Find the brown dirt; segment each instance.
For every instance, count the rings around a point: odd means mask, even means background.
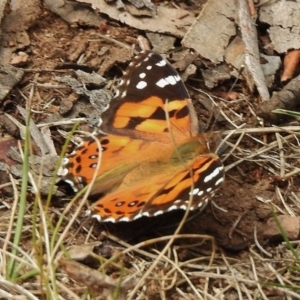
[[[193,232],[210,234],[216,237],[218,244],[227,249],[234,250],[242,249],[253,242],[253,230],[255,223],[259,230],[270,215],[270,210],[261,205],[255,198],[255,194],[267,199],[273,196],[274,190],[270,184],[271,179],[265,171],[260,177],[259,182],[250,179],[260,172],[259,168],[254,165],[250,166],[250,171],[245,163],[241,168],[241,173],[234,170],[229,172],[226,176],[226,183],[214,201],[227,212],[222,211],[214,208],[214,215],[212,212],[212,206],[207,209],[190,223],[187,227],[192,229]],[[45,11],[43,16],[29,32],[31,43],[30,61],[27,67],[29,69],[23,79],[21,87],[26,85],[29,81],[34,79],[38,83],[57,84],[53,77],[59,75],[54,71],[57,66],[61,66],[61,59],[68,61],[76,49],[80,47],[83,42],[85,49],[92,52],[86,65],[93,65],[98,67],[102,64],[109,65],[108,62],[104,63],[101,57],[96,57],[100,47],[109,47],[111,51],[121,51],[113,45],[96,42],[88,42],[88,40],[93,38],[97,33],[98,29],[86,29],[72,28],[62,20],[50,12]],[[41,88],[39,91],[39,97],[35,98],[32,104],[32,109],[39,110],[48,99],[52,98],[56,99],[49,110],[45,114],[39,115],[33,115],[35,120],[41,120],[48,115],[57,111],[60,107],[62,98],[67,98],[70,94],[70,90],[60,90]],[[241,220],[229,239],[229,233],[234,223],[241,216]],[[85,111],[89,111],[88,106],[81,111],[85,116]],[[13,100],[19,104],[23,104],[16,99]],[[134,223],[127,226],[136,227]],[[237,109],[244,109],[240,105]],[[84,101],[85,106],[90,104]],[[51,73],[44,70],[52,70]],[[129,28],[125,34],[128,34]]]

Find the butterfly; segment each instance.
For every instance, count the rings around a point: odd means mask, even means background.
[[[70,154],[64,158],[59,173],[62,179],[66,181],[77,191],[91,182],[97,168],[97,177],[91,189],[91,194],[98,197],[96,202],[91,205],[90,211],[92,215],[100,221],[108,221],[115,222],[135,220],[143,216],[155,216],[177,209],[188,209],[193,210],[202,206],[210,199],[221,185],[224,179],[224,167],[219,157],[210,150],[211,145],[215,145],[220,137],[216,134],[204,133],[199,132],[199,125],[193,105],[184,84],[176,71],[161,55],[151,51],[144,51],[137,55],[129,65],[122,78],[115,96],[101,116],[100,123],[100,132],[91,137],[84,138],[82,143]]]

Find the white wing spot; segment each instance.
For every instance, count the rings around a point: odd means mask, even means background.
[[[114,223],[117,221],[113,218],[112,217],[104,219],[105,222],[110,222]]]
[[[220,168],[216,168],[212,173],[208,175],[204,178],[204,182],[207,182],[211,180],[215,177],[220,173]],[[223,169],[222,167],[221,171]]]
[[[163,88],[167,85],[169,84],[174,85],[179,81],[180,81],[180,79],[179,75],[173,76],[171,75],[165,78],[160,79],[156,84],[158,86],[162,88]]]
[[[224,180],[222,176],[220,179],[216,181],[215,186],[217,186],[221,184]]]
[[[128,222],[131,220],[127,217],[123,217],[117,220],[120,221]]]
[[[204,192],[203,191],[202,189],[201,191],[199,191],[197,195],[200,196],[202,196]]]
[[[73,181],[66,179],[64,179],[65,182],[69,184],[72,188],[74,192],[78,192],[78,190],[75,186],[73,182]]]
[[[163,214],[163,211],[161,210],[156,211],[153,215],[153,216],[157,216]]]
[[[126,82],[126,86],[129,86],[130,82],[129,78]]]
[[[165,79],[161,79],[155,84],[158,86],[162,88],[164,88],[167,84],[168,86],[168,83]]]
[[[126,90],[122,93],[121,98],[123,98],[127,95],[127,91]]]
[[[193,191],[189,192],[189,195],[194,195],[198,194],[199,190],[199,188],[195,188],[197,189],[193,189]]]
[[[165,79],[170,83],[168,84],[175,85],[179,80],[180,79],[178,75],[174,76],[169,76]]]
[[[166,65],[167,64],[166,60],[162,60],[156,63],[156,65],[160,67],[162,67]]]
[[[210,186],[209,189],[208,187],[206,191],[208,192],[206,193],[210,193],[212,190],[212,189]]]
[[[59,177],[60,176],[66,176],[68,174],[68,170],[69,169],[65,168],[60,167],[57,173]]]
[[[173,205],[169,207],[168,210],[169,211],[176,210],[178,207],[175,205]],[[179,200],[180,202],[182,201],[180,200]],[[177,199],[177,201],[178,201],[178,200]]]
[[[140,212],[139,214],[135,215],[133,219],[134,220],[135,220],[142,217],[143,216]]]
[[[147,82],[143,81],[140,81],[136,86],[136,88],[142,90],[140,89],[144,89],[147,85]]]
[[[146,73],[140,73],[139,76],[141,79],[145,78],[146,77]]]
[[[146,67],[147,70],[151,70],[152,68],[152,66],[150,65]]]
[[[69,161],[70,160],[66,157],[65,156],[62,160],[62,165],[64,165],[68,163]]]
[[[101,222],[101,216],[96,214],[95,214],[91,216],[92,218],[97,219],[98,222]],[[89,210],[89,215],[91,213]]]

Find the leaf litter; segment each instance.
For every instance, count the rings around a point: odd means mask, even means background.
[[[14,223],[22,178],[22,173],[12,175],[11,159],[2,150],[0,162],[6,162],[0,174],[2,195],[1,218],[1,253],[4,258],[1,270],[0,297],[8,300],[24,295],[29,299],[78,299],[87,293],[95,299],[107,298],[116,299],[249,299],[264,298],[299,299],[297,278],[299,274],[298,242],[299,236],[299,158],[298,123],[280,116],[280,127],[271,126],[274,122],[267,123],[271,108],[265,113],[265,124],[257,117],[262,105],[254,85],[250,86],[248,75],[238,71],[243,60],[243,40],[237,29],[236,19],[228,16],[224,7],[220,25],[208,34],[204,29],[200,32],[210,38],[206,46],[207,53],[222,45],[224,52],[211,59],[198,50],[204,41],[191,38],[198,25],[212,27],[205,15],[209,11],[216,13],[216,1],[208,1],[203,8],[191,2],[190,6],[182,0],[181,5],[157,3],[155,11],[146,5],[140,13],[137,2],[89,2],[91,7],[75,1],[59,6],[56,1],[47,0],[46,4],[56,15],[40,5],[41,13],[33,14],[29,24],[26,18],[18,20],[20,28],[12,35],[2,27],[2,40],[9,42],[0,45],[4,67],[8,67],[14,54],[20,49],[30,55],[23,69],[19,68],[1,100],[2,110],[23,125],[24,118],[17,109],[17,105],[24,107],[30,97],[31,117],[35,130],[41,131],[42,138],[32,138],[37,145],[31,155],[32,162],[34,155],[41,158],[38,166],[33,165],[29,171],[31,184],[34,188],[29,192],[17,261],[23,264],[16,281],[10,280],[5,268],[11,256],[12,236],[16,229]],[[78,130],[92,131],[86,120],[95,108],[98,96],[92,97],[95,92],[104,91],[104,95],[112,93],[115,79],[120,76],[133,54],[144,42],[139,33],[166,54],[172,52],[168,57],[181,72],[191,68],[186,83],[201,120],[214,130],[222,130],[222,144],[219,153],[227,169],[226,184],[202,214],[192,213],[180,232],[174,235],[184,212],[176,212],[170,215],[123,224],[96,224],[84,215],[87,196],[74,198],[68,191],[61,190],[58,196],[54,195],[50,205],[41,194],[42,189],[49,193],[51,182],[42,185],[40,178],[44,178],[43,138],[60,152],[64,139],[60,132],[71,130],[76,121],[80,122]],[[297,70],[293,71],[290,83],[282,88],[279,82],[278,68],[274,68],[268,91],[288,92],[291,98],[298,94]],[[17,131],[8,136],[6,119],[0,118],[3,134],[11,139],[9,145],[4,138],[0,140],[1,150],[16,144],[22,135]],[[294,109],[297,103],[283,95],[284,108]],[[274,212],[278,217],[289,240],[284,239],[274,219]],[[74,73],[79,70],[89,73],[92,78],[87,81]],[[230,24],[230,37],[225,42],[217,37],[221,34],[228,34],[226,23]],[[260,54],[281,58],[276,51],[269,53],[259,46]],[[164,34],[172,37],[160,49],[158,40],[164,40]],[[78,256],[68,256],[68,246],[74,246]],[[94,82],[101,75],[107,80],[102,87]],[[192,53],[180,48],[180,42],[193,49]],[[274,92],[269,100],[262,103],[273,107]],[[66,76],[75,79],[76,87],[65,80]],[[230,88],[238,96],[234,99],[228,98]],[[258,25],[258,39],[265,27]],[[262,5],[257,8],[259,14],[268,7]],[[14,14],[4,14],[7,19],[7,25]],[[84,244],[94,244],[87,252]],[[20,31],[28,37],[19,40]],[[0,84],[6,84],[5,77],[1,77]],[[28,5],[37,5],[37,1],[29,1]],[[216,72],[225,69],[223,77]],[[257,47],[258,40],[249,40]],[[210,91],[205,83],[210,82]],[[283,107],[275,103],[275,108]],[[216,124],[210,121],[217,118]]]

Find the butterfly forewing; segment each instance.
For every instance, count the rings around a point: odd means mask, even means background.
[[[170,130],[175,137],[187,136],[196,134],[198,123],[197,119],[187,91],[179,75],[169,63],[158,54],[150,51],[145,51],[137,56],[131,63],[122,80],[116,96],[111,102],[107,110],[102,115],[102,121],[101,128],[104,132],[122,135],[131,135],[137,138],[141,138],[151,140],[170,140]]]

